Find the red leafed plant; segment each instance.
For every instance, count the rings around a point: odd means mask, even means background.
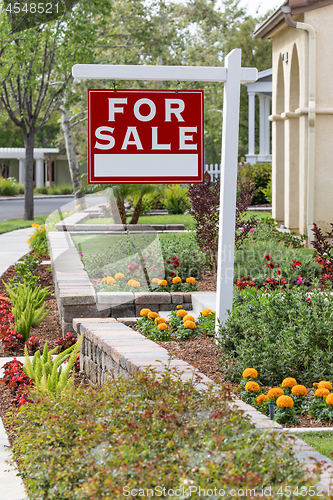
[[[29,355],[34,355],[34,353],[38,351],[40,348],[41,347],[39,339],[36,335],[36,337],[31,336],[28,341],[24,342],[27,347]]]
[[[4,348],[4,352],[10,352],[14,351],[18,347],[22,346],[23,336],[11,328],[14,323],[14,316],[11,312],[11,306],[9,301],[4,295],[0,295],[0,340]]]
[[[73,334],[69,332],[67,332],[63,338],[59,337],[57,337],[57,342],[56,340],[55,346],[58,346],[59,348],[59,352],[63,352],[64,351],[73,345],[77,342],[77,340]]]
[[[219,211],[218,209],[220,201],[220,182],[212,183],[206,181],[204,184],[192,185],[188,192],[192,204],[191,213],[195,219],[196,227],[196,235],[199,246],[208,253],[213,272],[216,272],[217,268],[218,237],[219,225]],[[257,227],[257,223],[255,217],[251,217],[247,220],[243,219],[255,193],[255,184],[249,183],[247,184],[238,184],[238,194],[236,202],[235,229],[235,248],[239,250],[251,231]]]
[[[328,237],[333,243],[333,225],[331,222],[332,231],[324,233],[317,225],[318,224],[313,224],[312,232],[314,232],[315,240],[311,242],[314,248],[317,255],[316,261],[320,264],[322,269],[322,273],[320,279],[323,284],[328,281],[333,284],[333,245],[328,241]]]
[[[6,385],[10,388],[14,396],[13,403],[20,406],[28,401],[33,403],[33,399],[29,399],[28,395],[30,388],[33,384],[34,380],[28,377],[23,370],[23,363],[15,358],[11,361],[6,363],[3,367],[4,373],[3,380]]]

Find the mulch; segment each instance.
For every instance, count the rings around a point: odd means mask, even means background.
[[[237,392],[238,384],[227,381],[224,376],[223,371],[223,366],[220,365],[220,350],[214,341],[214,337],[206,336],[195,337],[186,341],[182,341],[156,342],[160,345],[165,348],[173,355],[187,362],[196,368],[205,375],[217,383],[226,385]],[[39,278],[39,283],[42,287],[49,286],[52,293],[46,300],[47,306],[50,310],[49,314],[39,327],[32,328],[31,335],[39,337],[42,348],[47,340],[49,348],[53,348],[58,337],[62,336],[57,305],[54,293],[54,288],[52,276],[48,265],[39,265],[37,271]],[[0,416],[2,420],[7,412],[13,410],[12,400],[13,396],[9,388],[0,382]],[[216,275],[208,271],[201,277],[197,281],[200,291],[216,291]],[[291,427],[333,427],[333,422],[319,422],[308,416],[302,416],[300,424]],[[11,266],[0,278],[0,294],[6,292],[3,283],[14,276],[14,266]],[[16,356],[23,356],[23,349],[19,350],[14,353],[4,353],[2,346],[0,344],[0,364],[1,362],[1,357]],[[75,384],[88,383],[83,374],[76,374],[75,380]]]

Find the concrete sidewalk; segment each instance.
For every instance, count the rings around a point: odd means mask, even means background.
[[[17,471],[14,467],[10,467],[6,462],[11,458],[7,447],[9,446],[8,438],[0,417],[0,500],[25,500],[27,497],[21,479],[16,475]],[[31,227],[6,233],[0,235],[0,278],[3,273],[20,258],[29,252],[29,246],[27,242],[34,229]],[[5,358],[0,358],[0,367],[9,360]],[[2,371],[1,369],[0,377],[2,377]]]
[[[18,259],[29,252],[29,245],[26,243],[32,233],[34,232],[34,228],[30,227],[28,228],[22,229],[6,233],[0,235],[0,277],[7,270],[9,266],[13,265]]]

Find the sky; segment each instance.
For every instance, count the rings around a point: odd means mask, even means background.
[[[259,8],[259,15],[264,15],[268,10],[277,8],[278,7],[283,4],[283,0],[241,0],[239,4],[243,7],[247,7],[247,13],[252,16],[255,16],[256,14],[257,9]]]

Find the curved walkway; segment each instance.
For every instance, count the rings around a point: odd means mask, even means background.
[[[8,438],[0,418],[0,500],[25,500],[27,497],[21,480],[16,474],[16,469],[10,466],[5,462],[11,458],[7,448],[9,445]],[[22,256],[29,252],[29,248],[27,241],[33,230],[31,227],[2,234],[0,236],[0,280],[2,274]],[[0,358],[1,367],[8,359],[4,358]]]

